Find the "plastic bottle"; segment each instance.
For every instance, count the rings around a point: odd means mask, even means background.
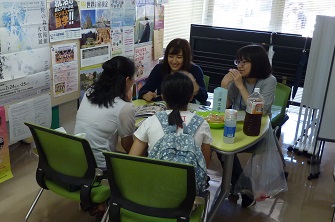
[[[248,136],[258,136],[260,132],[262,115],[263,115],[264,105],[264,99],[260,93],[259,94],[260,90],[259,88],[255,88],[253,93],[249,96],[247,102],[246,113],[244,121],[243,132]]]
[[[224,130],[223,139],[224,143],[230,144],[234,143],[236,128],[236,110],[232,109],[226,109],[225,114]]]

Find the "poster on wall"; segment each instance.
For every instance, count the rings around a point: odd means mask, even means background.
[[[50,69],[50,50],[48,46],[43,48],[31,49],[29,50],[12,53],[0,55],[0,67],[1,65],[0,74],[0,82],[5,81],[11,80],[23,77],[44,71]]]
[[[153,51],[154,51],[153,53],[154,55],[153,56],[154,60],[156,60],[162,57],[163,57],[164,52],[163,52],[164,34],[164,29],[159,29],[161,30],[154,30],[154,39],[153,44],[154,42]]]
[[[85,92],[100,76],[103,70],[102,68],[102,64],[98,64],[98,65],[91,66],[83,68],[80,71],[80,89],[81,93],[80,100],[81,102],[82,96],[83,98]]]
[[[123,29],[122,27],[120,28],[112,28],[112,57],[123,54]]]
[[[28,127],[24,125],[24,122],[30,122],[50,128],[51,126],[51,115],[52,117],[51,108],[51,99],[49,94],[44,94],[29,100],[28,100],[8,106],[8,116],[10,141],[9,145],[21,140],[25,139],[31,136],[31,134]]]
[[[7,128],[6,123],[5,109],[2,105],[0,108],[0,183],[1,183],[13,177],[11,170],[10,162],[9,145],[8,141],[9,141]]]
[[[164,5],[160,4],[156,4],[155,7],[155,11],[154,28],[155,30],[164,29]]]
[[[120,28],[124,23],[125,14],[124,7],[124,0],[113,0],[111,3],[111,21],[112,19],[111,27],[114,28]]]
[[[136,7],[135,0],[125,0],[124,5],[124,22],[123,26],[134,26],[135,24],[136,11]]]
[[[110,0],[104,1],[95,1],[97,2],[85,1],[81,2],[81,31],[80,48],[88,48],[97,46],[102,45],[106,45],[110,44],[111,39],[110,38],[111,13],[110,6]]]
[[[50,38],[50,42],[63,41],[63,40],[80,39],[80,19],[79,8],[78,4],[76,0],[53,0],[50,2],[49,15],[49,24]]]
[[[103,46],[98,46],[90,48],[82,49],[80,54],[81,56],[81,67],[84,67],[93,65],[103,63],[111,58],[111,54],[110,45],[101,45]]]
[[[49,46],[49,33],[46,25],[38,24],[26,26],[18,26],[0,27],[0,50],[1,54],[7,54],[31,49],[36,48],[41,48]]]
[[[133,58],[134,56],[134,28],[133,26],[129,26],[127,27],[123,27],[124,29],[123,33],[124,47],[124,51],[123,55],[127,57]]]
[[[144,44],[136,46],[135,47],[135,52],[134,57],[135,65],[137,70],[135,78],[135,81],[145,78],[149,75],[152,68],[152,44]]]
[[[53,68],[53,89],[54,97],[58,97],[67,94],[78,91],[79,90],[78,81],[78,68],[77,47],[77,43],[68,43],[70,44],[55,45],[51,47],[52,60]]]
[[[32,75],[28,75],[28,76],[8,81],[0,82],[0,105],[8,104],[13,102],[18,101],[26,100],[40,94],[42,94],[50,91],[50,69],[42,72],[36,73]]]
[[[0,27],[19,26],[35,25],[38,24],[47,25],[46,6],[46,0],[35,1],[17,0],[2,0],[0,3]]]
[[[149,20],[154,20],[155,8],[155,6],[154,1],[156,0],[146,0],[145,11],[145,17]]]
[[[167,0],[156,0],[156,4],[167,4],[170,2]]]

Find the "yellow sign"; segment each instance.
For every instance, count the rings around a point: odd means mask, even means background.
[[[5,110],[3,106],[1,106],[0,109],[0,183],[1,183],[13,177],[11,170],[10,164],[10,160],[8,142],[9,141],[7,128],[6,123]]]

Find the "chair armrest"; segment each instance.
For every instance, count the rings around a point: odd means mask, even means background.
[[[102,176],[103,174],[103,170],[99,168],[95,168],[95,176]]]
[[[102,179],[101,182],[102,185],[109,187],[109,184],[108,179]]]
[[[205,204],[206,200],[202,197],[198,196],[196,196],[194,201],[194,205],[201,205]]]
[[[209,190],[206,190],[202,192],[197,196],[195,197],[194,204],[201,205],[199,204],[204,204],[208,201],[209,201],[210,194]]]

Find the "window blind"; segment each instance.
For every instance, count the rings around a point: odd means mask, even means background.
[[[322,15],[335,16],[335,1],[331,0],[271,0],[273,1],[265,0],[214,0],[214,10],[207,15],[213,19],[212,23],[207,22],[206,24],[210,25],[226,27],[268,31],[289,33],[312,37],[314,28],[316,15]]]
[[[164,6],[164,48],[172,39],[177,38],[184,38],[189,40],[190,30],[190,24],[203,24],[204,0],[169,0],[169,3]]]

